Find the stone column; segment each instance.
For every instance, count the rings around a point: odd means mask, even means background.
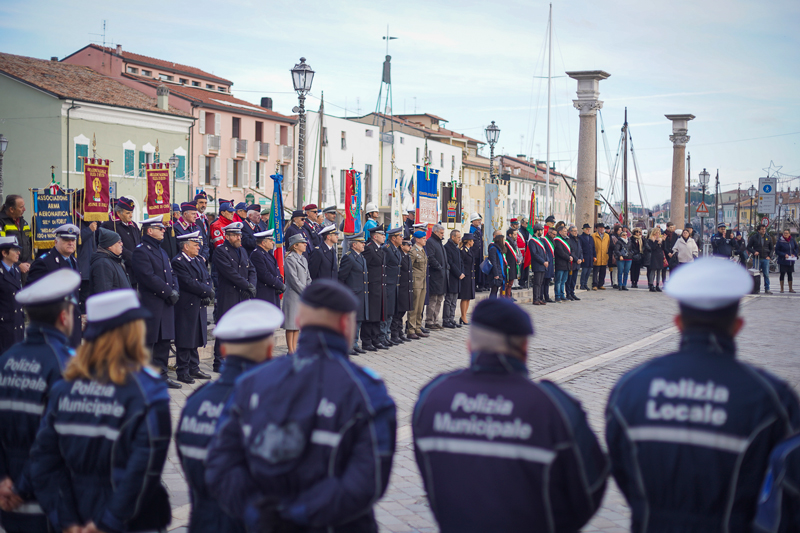
[[[690,114],[681,115],[665,115],[667,119],[671,120],[673,133],[669,138],[673,143],[672,184],[671,190],[670,219],[675,224],[678,231],[686,224],[685,216],[686,172],[685,168],[686,154],[686,145],[690,138],[688,134],[688,122],[696,117]]]
[[[597,133],[596,119],[597,109],[602,108],[603,102],[598,100],[599,96],[599,81],[607,78],[611,75],[603,71],[573,71],[565,73],[570,77],[578,81],[577,99],[573,101],[574,105],[579,111],[580,120],[578,161],[577,165],[575,223],[579,229],[585,222],[593,226],[597,222],[594,218],[594,201],[596,189],[596,175]]]

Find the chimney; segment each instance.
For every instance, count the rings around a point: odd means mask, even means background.
[[[51,56],[50,61],[53,62],[58,62],[58,57],[56,56]]]
[[[265,109],[272,110],[273,106],[273,102],[271,97],[262,97],[260,106]]]
[[[169,107],[168,103],[169,97],[169,88],[162,84],[157,87],[157,106],[160,110],[168,111]]]
[[[122,56],[122,45],[118,44],[117,46],[116,44],[116,55],[121,56]]]

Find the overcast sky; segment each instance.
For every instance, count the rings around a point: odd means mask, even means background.
[[[407,0],[396,3],[354,0],[346,2],[272,0],[264,3],[245,0],[179,2],[163,0],[156,5],[86,0],[80,4],[38,0],[4,0],[0,4],[0,51],[42,58],[63,57],[94,41],[100,43],[104,18],[107,22],[106,41],[129,51],[195,66],[234,81],[233,95],[254,102],[272,95],[276,111],[289,113],[296,102],[289,71],[302,55],[317,73],[307,107],[317,110],[319,93],[325,92],[326,112],[340,116],[375,111],[380,83],[387,25],[395,39],[391,43],[394,113],[428,112],[447,119],[449,128],[483,140],[483,128],[494,119],[501,129],[498,152],[546,158],[546,84],[547,66],[545,50],[548,9],[547,2],[501,0],[492,2]],[[723,189],[748,188],[772,162],[787,176],[800,176],[800,104],[795,94],[800,86],[800,3],[795,0],[749,1],[717,0],[661,2],[576,0],[554,2],[553,85],[551,156],[557,167],[575,176],[579,119],[571,101],[575,97],[576,81],[563,77],[566,70],[604,70],[612,76],[599,84],[611,163],[615,157],[626,105],[647,206],[669,198],[672,150],[670,124],[664,114],[692,113],[698,117],[689,124],[692,180],[705,166],[714,177],[718,168]],[[599,186],[608,188],[608,162],[601,137],[598,150]],[[631,201],[638,203],[638,193],[631,170]],[[800,187],[800,178],[783,184]]]

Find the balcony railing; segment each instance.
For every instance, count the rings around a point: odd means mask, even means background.
[[[268,159],[270,154],[270,144],[264,142],[256,141],[254,145],[254,149],[259,158],[263,158]]]
[[[291,161],[293,158],[294,151],[292,146],[283,146],[282,149],[282,159],[285,160]]]
[[[380,138],[381,138],[381,142],[385,144],[393,144],[394,140],[393,134],[389,133],[381,133]]]
[[[237,155],[245,155],[246,157],[247,151],[247,139],[242,139],[232,138],[232,151]]]
[[[206,154],[213,152],[218,153],[220,149],[220,136],[211,134],[206,134]]]

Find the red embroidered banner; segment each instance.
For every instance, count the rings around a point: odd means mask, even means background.
[[[156,163],[152,164],[148,164],[146,168],[147,193],[146,208],[149,217],[166,214],[171,211],[171,202],[170,185],[169,166],[164,163]]]
[[[85,221],[108,221],[109,207],[109,160],[105,160],[92,158],[84,158],[84,173],[85,177],[83,211]]]

